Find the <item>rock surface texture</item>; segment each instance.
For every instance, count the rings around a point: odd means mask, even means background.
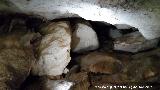
[[[117,50],[130,52],[134,53],[140,51],[151,49],[157,47],[159,40],[160,39],[147,40],[137,31],[138,32],[134,32],[123,36],[115,39],[114,44],[114,50]]]
[[[0,33],[0,90],[17,90],[24,81],[29,75],[31,68],[35,61],[34,54],[32,50],[32,46],[30,43],[35,34],[36,33],[26,32],[25,32],[25,26],[18,24],[17,26],[18,22],[12,29],[11,31],[5,34]],[[20,31],[24,31],[24,32],[18,32]]]
[[[139,29],[142,34],[143,35],[148,39],[153,39],[159,37],[160,37],[160,29],[159,31],[160,25],[160,5],[159,7],[160,1],[158,0],[58,0],[60,1],[54,0],[27,0],[1,0],[0,3],[0,11],[7,11],[12,12],[25,13],[31,15],[36,15],[44,17],[51,20],[51,19],[69,17],[81,17],[88,20],[99,21],[104,21],[113,24],[126,24]]]
[[[81,68],[82,70],[96,73],[102,73],[109,74],[113,74],[113,73],[121,71],[122,67],[122,65],[120,61],[112,56],[106,53],[98,52],[94,52],[90,53],[87,55],[81,58]]]
[[[36,50],[38,60],[33,68],[33,74],[42,76],[43,75],[48,75],[52,76],[61,75],[64,71],[66,66],[67,66],[71,59],[70,56],[70,50],[71,36],[69,23],[64,21],[65,22],[61,21],[62,22],[55,22],[51,23],[46,26],[43,27],[40,31],[43,37],[41,41]]]
[[[96,32],[89,26],[81,23],[77,23],[76,27],[77,26],[75,31],[73,32],[72,41],[72,51],[75,52],[79,53],[82,52],[93,50],[97,49],[99,46],[98,38]]]

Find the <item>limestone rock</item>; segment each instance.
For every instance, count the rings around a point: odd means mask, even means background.
[[[1,1],[0,2],[0,11],[8,11],[12,12],[25,13],[31,15],[35,15],[44,17],[48,19],[52,20],[56,18],[75,17],[81,17],[88,20],[97,21],[102,21],[107,22],[111,24],[125,24],[138,28],[143,35],[148,39],[153,39],[159,37],[160,37],[160,29],[159,31],[160,25],[160,16],[159,7],[160,1],[158,0],[119,0],[73,0],[67,1],[69,0],[58,0],[60,1],[54,0],[27,0],[3,0]]]
[[[87,51],[92,50],[94,50],[98,48],[99,46],[98,38],[96,33],[91,27],[81,23],[77,23],[77,25],[76,29],[73,33],[72,40],[72,50],[73,52],[77,52],[78,53]]]
[[[38,56],[37,58],[38,60],[34,66],[32,72],[33,74],[41,76],[44,75],[48,75],[53,76],[60,75],[64,72],[65,68],[68,64],[69,63],[71,58],[70,57],[70,48],[71,38],[70,27],[68,23],[69,22],[61,21],[59,22],[55,22],[51,23],[46,26],[43,27],[40,31],[40,32],[43,36],[41,41],[36,50],[37,56]]]
[[[121,62],[111,55],[110,55],[106,53],[97,52],[94,52],[90,53],[87,55],[83,57],[82,57],[81,61],[81,65],[80,63],[82,70],[83,70],[96,73],[100,73],[111,74],[116,73],[121,71],[122,67],[122,66]]]
[[[145,50],[149,49],[154,48],[158,45],[159,39],[147,40],[137,31],[138,32],[131,33],[115,39],[114,46],[114,50],[118,50],[123,51],[135,53],[136,52]]]

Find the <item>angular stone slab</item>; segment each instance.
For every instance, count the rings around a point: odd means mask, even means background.
[[[115,39],[114,44],[114,50],[118,50],[123,51],[135,53],[140,51],[147,50],[153,48],[154,48],[158,45],[159,39],[147,40],[142,36],[140,32],[136,31],[138,32],[131,33]]]

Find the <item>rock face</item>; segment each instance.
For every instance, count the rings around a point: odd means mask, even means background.
[[[106,53],[97,52],[94,52],[90,53],[87,55],[81,58],[81,65],[80,63],[82,70],[83,70],[96,73],[102,73],[109,74],[113,74],[113,73],[121,71],[122,67],[122,66],[121,62],[117,60],[117,59],[110,55]]]
[[[60,1],[54,0],[27,0],[20,0],[22,1],[16,0],[3,0],[1,1],[0,2],[0,11],[7,11],[12,12],[25,13],[31,15],[35,15],[42,16],[46,18],[52,20],[50,19],[69,17],[81,17],[88,20],[99,21],[104,21],[113,24],[125,24],[138,28],[144,37],[148,39],[153,39],[159,37],[160,37],[160,29],[159,31],[160,25],[160,11],[159,13],[160,5],[159,7],[160,1],[158,0],[119,0],[73,0],[67,1],[69,0],[58,0]]]
[[[99,46],[98,38],[96,33],[91,27],[81,23],[77,23],[77,25],[76,29],[73,33],[72,40],[72,50],[73,52],[77,52],[78,53],[87,51],[92,50],[94,50],[98,48]]]
[[[147,40],[137,31],[138,32],[136,32],[129,34],[123,36],[116,39],[114,43],[114,50],[117,50],[130,52],[134,53],[140,51],[149,49],[154,48],[158,45],[158,43],[159,39]]]
[[[30,33],[25,34],[21,33],[15,33],[13,32],[11,33],[6,34],[2,35],[1,33],[0,38],[0,43],[1,41],[0,48],[0,90],[17,90],[23,82],[26,79],[30,72],[32,66],[35,61],[34,54],[31,47],[30,43],[29,43],[32,38],[34,34]]]
[[[38,60],[33,68],[33,74],[38,75],[48,75],[52,76],[61,75],[70,61],[70,50],[71,36],[69,23],[64,21],[65,22],[61,21],[62,22],[55,22],[51,23],[46,26],[43,27],[40,31],[40,32],[43,36],[41,41],[36,50]]]

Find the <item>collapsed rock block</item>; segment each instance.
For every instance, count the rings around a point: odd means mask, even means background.
[[[140,32],[136,31],[138,32],[131,33],[115,39],[114,44],[114,50],[118,50],[123,51],[135,53],[139,51],[141,51],[149,49],[154,48],[158,45],[159,39],[148,40],[143,37]]]
[[[62,22],[55,22],[48,24],[49,25],[43,27],[40,31],[40,32],[43,36],[41,41],[36,50],[37,56],[38,56],[37,58],[38,60],[34,66],[32,72],[34,75],[38,75],[40,76],[45,75],[54,76],[61,75],[64,71],[66,66],[67,66],[71,59],[70,54],[70,50],[71,36],[69,23],[64,21],[60,21]]]

